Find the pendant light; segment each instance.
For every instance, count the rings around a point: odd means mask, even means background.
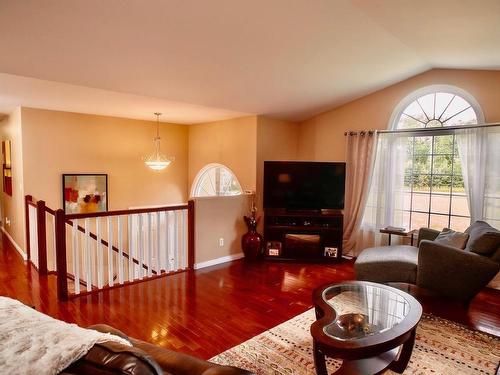
[[[153,153],[145,159],[145,164],[150,168],[154,170],[162,170],[169,166],[173,160],[173,157],[168,158],[160,152],[160,146],[159,125],[159,118],[161,114],[157,112],[153,114],[157,117],[156,137],[153,139],[154,149]]]

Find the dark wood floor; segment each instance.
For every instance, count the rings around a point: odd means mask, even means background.
[[[237,261],[192,272],[188,272],[74,299],[65,303],[56,301],[55,276],[39,277],[36,271],[26,265],[4,236],[0,253],[0,295],[16,298],[56,318],[86,326],[97,323],[108,323],[130,335],[156,344],[207,359],[264,331],[310,308],[312,289],[324,283],[353,279],[353,263],[347,261],[339,265],[266,263],[248,264],[243,261]],[[500,336],[500,292],[487,289],[479,294],[467,308],[452,302],[444,302],[439,299],[427,298],[423,300],[424,311],[433,313],[483,331]]]

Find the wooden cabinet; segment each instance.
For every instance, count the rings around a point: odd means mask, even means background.
[[[343,218],[341,211],[320,211],[297,212],[280,209],[266,209],[264,217],[264,254],[266,259],[291,260],[318,262],[336,262],[341,260],[342,254]],[[279,255],[269,255],[269,253],[279,253]]]

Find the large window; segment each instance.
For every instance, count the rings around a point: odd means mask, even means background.
[[[404,167],[403,226],[413,229],[424,227],[439,229],[450,227],[456,230],[464,230],[469,226],[470,218],[467,197],[465,193],[461,161],[454,132],[449,127],[478,123],[482,114],[474,99],[454,88],[430,87],[407,98],[401,103],[393,118],[393,129],[411,129],[405,140],[406,156]],[[440,128],[431,133],[425,131],[430,128]]]
[[[229,196],[242,194],[242,189],[238,180],[232,171],[222,164],[209,164],[200,170],[194,181],[191,193],[191,197],[222,196]]]

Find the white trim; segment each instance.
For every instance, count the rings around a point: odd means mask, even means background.
[[[26,262],[27,260],[27,255],[22,249],[14,240],[11,236],[2,225],[1,229],[5,236],[7,237],[14,247],[22,257]]]
[[[224,263],[233,261],[244,257],[244,255],[241,251],[240,253],[230,255],[210,260],[204,262],[196,263],[194,265],[194,269],[199,269]]]
[[[436,92],[450,93],[461,97],[471,105],[476,115],[478,124],[484,124],[484,114],[481,107],[475,98],[468,92],[456,86],[444,84],[436,84],[434,85],[426,86],[414,91],[405,97],[397,104],[392,113],[388,125],[388,129],[396,131],[399,118],[408,105],[420,97]],[[423,129],[414,129],[418,131]]]
[[[202,168],[197,174],[194,179],[191,187],[190,198],[198,197],[197,194],[198,186],[201,180],[204,176],[207,171],[214,168],[223,168],[229,171],[232,175],[234,179],[237,183],[239,187],[240,193],[235,195],[239,195],[243,194],[243,190],[238,178],[234,172],[230,168],[223,164],[217,163],[209,163]],[[219,194],[215,196],[220,196]]]

